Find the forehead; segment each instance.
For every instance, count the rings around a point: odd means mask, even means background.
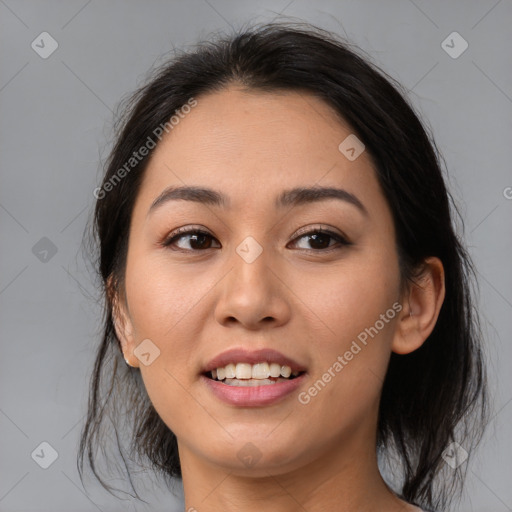
[[[162,139],[155,149],[145,173],[141,195],[154,198],[168,185],[201,185],[224,190],[242,207],[257,197],[275,199],[277,191],[294,186],[341,186],[358,189],[367,195],[380,194],[370,156],[364,151],[355,161],[350,161],[339,149],[340,144],[353,133],[350,127],[328,104],[309,93],[284,91],[274,92],[247,91],[235,86],[196,98],[197,103]]]

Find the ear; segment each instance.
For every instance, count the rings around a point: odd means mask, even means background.
[[[397,323],[397,327],[391,348],[396,354],[407,354],[419,348],[432,332],[438,319],[439,313],[445,297],[445,287],[444,270],[441,260],[436,257],[425,258],[422,271],[413,284],[408,285],[402,296],[403,309]]]
[[[135,347],[135,340],[133,326],[130,316],[125,296],[119,290],[115,284],[112,275],[107,280],[107,293],[109,301],[112,306],[112,318],[116,334],[121,346],[124,358],[128,365],[134,367],[139,367],[139,359],[132,354]]]

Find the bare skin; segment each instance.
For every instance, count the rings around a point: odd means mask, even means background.
[[[306,94],[246,92],[234,85],[225,90],[197,98],[199,104],[156,146],[136,201],[130,228],[125,287],[118,300],[116,328],[127,361],[139,369],[151,400],[162,419],[177,436],[187,510],[202,512],[261,511],[410,512],[420,510],[399,499],[386,485],[377,466],[375,439],[379,399],[391,351],[405,355],[420,347],[434,328],[445,294],[443,266],[437,258],[427,259],[420,285],[401,288],[393,220],[367,151],[351,162],[337,148],[351,131],[324,102]],[[259,407],[238,407],[219,400],[200,377],[205,365],[215,356],[233,347],[274,348],[308,368],[302,387],[275,404]],[[298,399],[348,350],[359,334],[377,322],[395,303],[402,307],[352,359],[306,404]],[[285,189],[320,186],[342,188],[359,198],[367,213],[346,201],[329,199],[276,209],[273,201]],[[185,200],[165,201],[148,213],[154,200],[170,185],[208,187],[229,196],[228,208]],[[160,350],[160,355],[146,367],[132,351],[147,338]],[[247,263],[235,250],[250,235],[263,250],[253,262]],[[186,234],[166,248],[161,244],[179,227],[204,230],[211,236],[200,240]],[[259,460],[251,468],[236,455],[250,441],[257,449]],[[316,244],[307,233],[317,232],[320,227],[345,237],[352,245],[344,245],[329,236]]]

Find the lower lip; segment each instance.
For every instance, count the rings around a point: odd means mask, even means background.
[[[304,381],[306,373],[302,374],[291,380],[279,382],[272,384],[250,387],[232,386],[209,378],[201,374],[201,378],[209,388],[219,399],[228,404],[243,407],[253,407],[270,405],[278,402],[296,390]]]

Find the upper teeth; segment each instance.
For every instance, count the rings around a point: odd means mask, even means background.
[[[300,373],[297,371],[292,372],[291,367],[284,365],[282,366],[276,363],[261,362],[253,365],[246,363],[229,364],[224,367],[220,367],[211,371],[212,377],[214,379],[222,380],[227,379],[266,379],[270,377],[276,378],[281,377],[288,378],[293,373],[294,377]]]

